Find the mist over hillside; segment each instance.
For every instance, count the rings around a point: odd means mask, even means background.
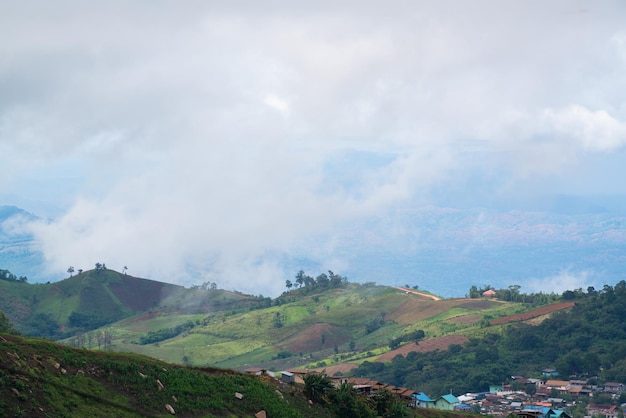
[[[43,282],[62,279],[63,275],[46,272],[44,255],[38,248],[32,234],[23,227],[29,223],[39,221],[41,219],[33,214],[15,206],[0,206],[0,269],[8,270],[14,272],[19,272],[18,275],[28,277],[31,282]]]
[[[591,209],[580,202],[572,207],[572,213],[539,211],[504,211],[500,212],[430,207],[403,211],[386,218],[377,218],[336,231],[332,260],[326,266],[306,253],[279,254],[278,276],[271,286],[246,280],[236,272],[213,278],[222,288],[241,290],[255,294],[279,294],[284,288],[284,279],[290,279],[301,268],[307,271],[339,269],[354,282],[374,282],[391,285],[417,285],[447,297],[462,296],[472,284],[490,284],[497,287],[520,284],[525,291],[561,292],[566,289],[615,283],[626,268],[626,261],[620,251],[626,244],[626,217],[609,211]],[[0,211],[0,267],[28,277],[30,283],[56,281],[68,276],[65,271],[51,272],[29,227],[30,223],[42,221],[36,216],[14,206],[1,206]],[[188,267],[180,273],[187,278],[184,284],[179,277],[151,277],[155,279],[187,285],[201,283],[212,274],[211,265],[199,263]],[[150,277],[142,272],[142,264],[134,262],[133,255],[129,253],[128,260],[134,274]],[[158,267],[162,260],[154,259],[151,267]],[[90,269],[93,265],[79,266],[74,268]],[[251,283],[249,288],[241,288],[244,282]]]

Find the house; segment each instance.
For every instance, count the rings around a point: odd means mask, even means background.
[[[496,296],[496,292],[492,289],[489,289],[481,294],[483,295],[481,296],[486,297],[494,297]]]
[[[550,408],[544,415],[545,418],[572,418],[569,414],[562,410],[555,409]]]
[[[446,394],[448,395],[443,395],[437,398],[434,403],[434,408],[440,410],[446,410],[450,411],[454,410],[455,405],[460,403],[458,399],[452,394]]]
[[[454,406],[454,410],[458,412],[471,412],[473,411],[473,407],[470,405],[462,403],[460,403]]]
[[[527,405],[523,410],[513,413],[517,416],[521,418],[570,418],[572,417],[562,410],[555,409],[551,408],[532,405]]]
[[[622,383],[610,382],[606,382],[604,385],[604,391],[606,392],[615,393],[619,393],[624,392],[625,388],[624,384]]]
[[[567,393],[567,392],[570,388],[570,382],[568,381],[554,380],[547,380],[544,385],[546,387],[551,390],[555,390],[560,393],[563,394]]]
[[[592,416],[599,415],[603,415],[607,418],[616,418],[618,414],[619,410],[617,406],[609,405],[605,405],[589,404],[587,407],[587,413]]]
[[[281,382],[286,383],[295,383],[295,376],[293,373],[286,371],[281,371]]]
[[[434,402],[436,402],[423,392],[418,392],[420,393],[414,393],[413,396],[415,399],[415,406],[421,408],[434,408]]]
[[[521,418],[541,418],[542,414],[540,410],[527,409],[523,409],[525,410],[515,412],[514,415]]]

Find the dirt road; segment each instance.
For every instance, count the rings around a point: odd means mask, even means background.
[[[436,301],[441,300],[441,298],[435,295],[430,294],[421,292],[415,290],[410,288],[398,287],[393,287],[395,288],[402,291],[416,295],[425,297]]]

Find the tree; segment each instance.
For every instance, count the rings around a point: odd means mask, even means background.
[[[305,393],[308,399],[314,402],[321,402],[334,388],[330,379],[325,372],[320,373],[310,373],[305,375],[304,379],[305,389]]]
[[[70,277],[72,277],[74,272],[75,271],[73,266],[69,266],[69,269],[68,267],[67,271],[70,275]]]
[[[18,334],[18,332],[13,328],[11,324],[2,311],[0,311],[0,333],[14,334]]]
[[[299,270],[296,275],[295,278],[296,279],[295,281],[298,286],[298,287],[302,287],[304,284],[306,275],[305,274],[303,270]]]
[[[125,265],[122,270],[123,274],[127,275],[126,274],[126,273],[128,269],[129,268]]]
[[[478,298],[480,297],[480,293],[475,285],[472,285],[469,291],[469,297],[472,298]]]
[[[286,285],[287,289],[289,289],[290,290],[293,286],[293,282],[292,284],[291,280],[287,279],[286,281]]]
[[[327,275],[323,273],[319,275],[318,275],[316,279],[316,284],[321,288],[325,288],[329,286],[330,282],[330,281]]]

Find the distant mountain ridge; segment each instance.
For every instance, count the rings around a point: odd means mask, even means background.
[[[488,211],[433,207],[399,210],[391,216],[371,219],[350,229],[336,231],[332,256],[345,264],[344,274],[360,282],[372,281],[387,285],[417,284],[445,297],[461,296],[474,283],[489,283],[497,287],[505,287],[511,284],[529,285],[531,278],[539,283],[562,273],[584,275],[588,285],[600,285],[611,282],[626,269],[626,262],[622,250],[626,245],[626,217],[621,211],[597,210],[588,209],[591,202],[560,198],[558,202],[559,212],[539,211]],[[31,284],[58,280],[60,275],[54,277],[46,273],[44,256],[37,247],[34,237],[19,227],[25,223],[40,219],[34,215],[14,206],[0,206],[0,269],[7,269],[20,276],[27,276]],[[316,261],[294,252],[293,256],[282,259],[286,271],[299,269],[316,270],[323,266]],[[537,289],[525,287],[524,291],[536,291]],[[561,206],[573,208],[568,213]],[[313,243],[323,247],[325,242]]]
[[[58,277],[51,276],[45,272],[43,255],[37,247],[32,234],[26,232],[22,226],[26,223],[42,219],[33,214],[15,206],[0,206],[0,269],[8,270],[19,276],[27,276],[31,282],[43,282],[58,279]]]

